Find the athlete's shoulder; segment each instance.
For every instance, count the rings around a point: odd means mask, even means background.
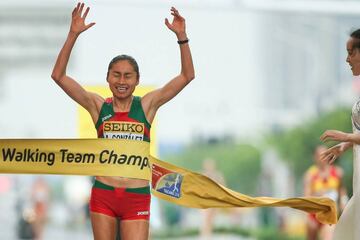
[[[341,167],[334,165],[332,165],[332,168],[334,172],[337,176],[342,177],[344,173],[343,169]]]
[[[113,102],[113,98],[112,97],[108,97],[104,99],[103,104],[106,103],[107,104],[111,104]]]
[[[311,165],[313,166],[310,166],[307,170],[305,174],[306,176],[311,177],[315,176],[318,172],[318,167],[315,165]]]

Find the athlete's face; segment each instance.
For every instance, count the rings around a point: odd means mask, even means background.
[[[360,41],[353,38],[350,38],[347,43],[347,50],[348,54],[346,60],[349,64],[351,68],[351,70],[354,76],[356,76],[360,75],[360,49],[358,48],[354,48],[354,45],[356,41]]]
[[[122,60],[113,64],[109,72],[107,80],[109,84],[109,86],[112,92],[115,97],[123,99],[132,96],[136,86],[137,86],[139,82],[139,78],[137,74],[131,64],[126,60]]]

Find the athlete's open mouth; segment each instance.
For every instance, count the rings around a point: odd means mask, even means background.
[[[128,87],[124,86],[117,86],[116,88],[119,92],[123,92],[127,91]]]

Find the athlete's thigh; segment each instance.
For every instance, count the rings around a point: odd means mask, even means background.
[[[124,221],[120,221],[120,226],[121,240],[148,240],[149,236],[149,221],[147,220],[122,220]]]
[[[91,222],[93,231],[94,239],[95,240],[111,240],[115,239],[116,229],[116,218],[107,215],[94,212],[90,212]]]
[[[307,240],[314,240],[318,239],[318,235],[320,228],[319,224],[315,219],[308,217],[307,222]]]

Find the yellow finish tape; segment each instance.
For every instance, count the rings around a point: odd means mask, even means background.
[[[149,143],[139,141],[104,139],[1,139],[0,144],[0,173],[60,174],[106,176],[120,176],[124,177],[151,180],[152,192],[157,197],[179,205],[194,208],[218,208],[241,207],[290,207],[310,213],[314,213],[319,221],[326,224],[333,224],[337,222],[336,205],[334,201],[328,198],[316,197],[282,199],[266,197],[251,197],[231,190],[202,175],[159,160],[149,155]]]
[[[139,141],[116,140],[110,139],[13,139],[0,139],[1,150],[0,157],[0,172],[5,173],[21,173],[44,174],[92,175],[93,176],[119,176],[149,180],[151,175],[149,166],[149,144],[145,142]]]
[[[207,177],[197,173],[173,165],[159,160],[150,155],[150,161],[152,165],[152,193],[157,197],[185,207],[198,208],[220,208],[243,207],[290,207],[310,213],[314,213],[318,221],[325,224],[335,224],[337,221],[337,214],[336,205],[334,201],[328,198],[320,197],[302,197],[283,199],[268,197],[252,197],[239,193],[227,188]]]

